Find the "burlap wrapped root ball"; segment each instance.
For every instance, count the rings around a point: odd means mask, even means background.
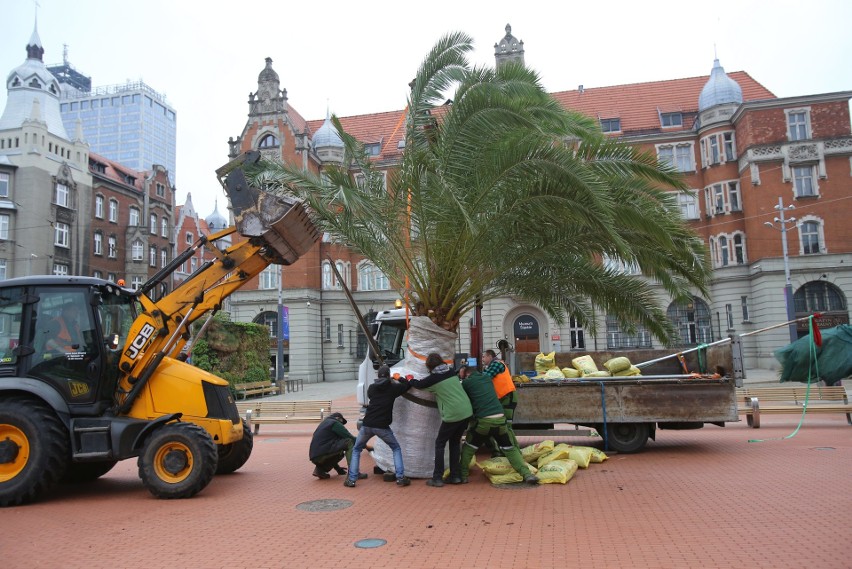
[[[431,478],[434,468],[434,441],[441,423],[440,415],[436,406],[428,406],[408,400],[403,396],[396,399],[391,428],[401,446],[406,475],[413,478]],[[443,329],[434,324],[428,317],[419,316],[410,318],[408,346],[406,357],[391,369],[391,374],[398,373],[402,376],[410,374],[419,379],[427,375],[428,371],[425,366],[425,356],[432,352],[438,352],[446,360],[452,359],[455,351],[456,334]],[[387,472],[394,470],[393,454],[390,448],[377,437],[373,442],[374,450],[372,454],[377,466]],[[407,393],[416,398],[434,403],[435,397],[433,393],[412,388]],[[423,359],[419,358],[412,354],[419,354]],[[445,450],[445,462],[447,458]]]

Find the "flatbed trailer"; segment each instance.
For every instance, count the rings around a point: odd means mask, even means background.
[[[518,401],[513,424],[517,435],[534,434],[558,434],[551,429],[560,424],[578,425],[595,429],[603,438],[608,448],[623,453],[636,452],[644,446],[649,438],[655,438],[656,429],[689,429],[700,428],[707,424],[722,426],[727,422],[739,421],[736,397],[737,380],[727,377],[682,375],[678,376],[639,376],[627,378],[602,378],[595,380],[566,380],[542,382],[533,381],[518,385]]]

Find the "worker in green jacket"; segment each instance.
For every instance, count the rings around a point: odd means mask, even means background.
[[[513,468],[519,473],[527,484],[537,484],[539,480],[529,469],[517,445],[513,443],[509,435],[503,408],[490,378],[481,372],[463,366],[459,371],[459,375],[462,380],[462,386],[470,398],[474,414],[474,418],[467,432],[461,455],[461,471],[463,483],[467,481],[470,463],[479,447],[488,442],[489,437],[493,437]]]
[[[444,485],[443,476],[445,467],[444,462],[445,447],[449,443],[449,477],[446,483],[459,485],[462,481],[460,465],[461,439],[473,413],[470,401],[462,386],[456,371],[444,362],[440,354],[434,352],[427,355],[425,364],[430,373],[422,379],[409,381],[409,386],[435,393],[437,404],[442,421],[435,440],[435,463],[432,478],[426,481],[427,486],[440,487]]]

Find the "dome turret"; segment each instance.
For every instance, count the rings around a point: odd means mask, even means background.
[[[344,144],[341,137],[336,128],[332,123],[330,119],[330,115],[327,112],[327,116],[323,124],[312,137],[312,144],[314,149],[328,147],[343,148]]]
[[[209,215],[205,220],[211,232],[214,233],[222,230],[229,226],[229,223],[227,218],[218,211],[218,200],[215,200],[214,212]]]
[[[715,59],[713,67],[709,78],[702,90],[699,97],[699,111],[703,111],[712,107],[722,104],[727,104],[732,103],[739,104],[743,102],[742,90],[738,83],[726,74],[718,59]]]

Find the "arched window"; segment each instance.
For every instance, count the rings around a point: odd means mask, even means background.
[[[799,226],[800,246],[800,254],[807,255],[824,253],[823,225],[821,220],[810,216],[805,216],[802,220]]]
[[[805,284],[796,291],[794,295],[794,305],[796,313],[812,314],[816,312],[824,312],[847,311],[847,302],[841,290],[833,284],[823,281],[812,281]]]
[[[688,346],[703,343],[708,343],[713,341],[709,306],[702,300],[694,296],[690,302],[672,302],[667,309],[667,316],[677,329],[679,334],[681,346]]]
[[[264,325],[269,329],[270,338],[277,338],[278,321],[276,312],[272,311],[263,312],[253,319],[253,323]]]
[[[651,348],[651,334],[645,327],[640,326],[632,333],[627,332],[621,325],[617,317],[610,315],[606,315],[607,349],[624,349],[647,348]]]
[[[335,264],[337,271],[341,276],[346,284],[348,284],[348,272],[345,264],[341,261],[337,261]],[[334,284],[334,288],[341,289],[342,287],[341,283],[335,277]]]
[[[279,147],[280,145],[278,139],[273,134],[268,134],[263,136],[259,142],[258,147],[262,149]]]
[[[322,288],[326,290],[331,289],[333,281],[332,276],[333,272],[332,271],[331,264],[327,261],[322,262]]]
[[[369,261],[362,261],[358,266],[358,290],[368,291],[379,290],[390,290],[389,281],[382,271],[381,271]]]

